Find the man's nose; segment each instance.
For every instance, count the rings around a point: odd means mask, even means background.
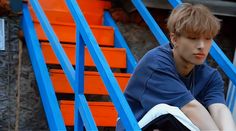
[[[203,40],[199,40],[198,45],[197,43],[197,47],[200,51],[201,50],[204,48],[204,44],[205,45]]]

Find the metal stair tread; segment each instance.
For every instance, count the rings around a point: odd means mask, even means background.
[[[102,52],[104,55],[108,63],[111,68],[126,68],[126,50],[123,48],[117,48],[105,47],[101,47]],[[41,46],[44,56],[46,63],[51,64],[59,64],[59,63],[55,55],[54,54],[52,49],[49,43],[47,42],[41,42]],[[62,44],[62,45],[72,64],[75,65],[75,45],[73,44]],[[95,66],[94,62],[93,61],[87,48],[85,46],[85,66]],[[115,60],[119,60],[120,61],[115,61]]]
[[[92,31],[99,45],[104,46],[114,46],[114,31],[113,27],[107,26],[91,25],[90,28]],[[59,41],[64,42],[75,43],[76,38],[75,31],[76,33],[76,29],[75,25],[60,25],[52,24],[52,27],[57,36],[59,40]],[[41,25],[38,23],[34,23],[35,28],[37,33],[38,38],[41,40],[46,41],[48,40],[43,30],[42,29]]]
[[[88,104],[89,106],[95,121],[98,127],[99,126],[108,126],[113,127],[116,125],[116,121],[118,114],[112,102],[88,102]],[[74,124],[74,101],[62,100],[60,101],[60,105],[63,117],[64,117],[65,124],[68,126],[73,126]]]
[[[83,11],[96,12],[102,10],[111,8],[111,3],[108,1],[92,0],[77,0],[77,2],[81,10]],[[55,10],[68,11],[68,8],[64,0],[39,0],[39,2],[41,6],[44,10],[47,9]],[[29,7],[31,7],[30,4]]]
[[[44,12],[46,15],[50,23],[53,24],[70,25],[76,25],[73,23],[75,23],[70,12],[69,11],[57,10],[53,10],[48,9],[44,10]],[[103,19],[103,15],[104,11],[100,10],[102,11],[97,11],[96,13],[92,12],[88,12],[84,11],[83,14],[85,17],[85,18],[89,25],[102,25]],[[38,22],[38,20],[32,8],[30,8],[30,13],[32,17],[34,22]]]
[[[84,92],[85,94],[108,95],[108,93],[100,75],[98,72],[90,71],[85,71],[84,74]],[[73,91],[63,71],[64,70],[56,69],[51,69],[49,70],[50,74],[52,83],[53,83],[54,89],[56,92],[56,93],[69,94],[73,94]],[[114,73],[114,78],[115,76],[121,90],[124,91],[131,76],[131,74],[125,73]]]

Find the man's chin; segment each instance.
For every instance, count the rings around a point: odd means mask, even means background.
[[[200,61],[193,63],[196,65],[201,65],[206,61],[204,60],[205,61]]]

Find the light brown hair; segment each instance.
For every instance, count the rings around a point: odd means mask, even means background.
[[[213,15],[209,10],[208,8],[202,5],[198,4],[199,5],[194,5],[187,3],[183,3],[175,8],[171,13],[168,20],[167,24],[167,28],[168,28],[170,33],[173,33],[178,36],[183,35],[183,36],[194,37],[198,37],[202,36],[206,37],[213,38],[217,35],[220,29],[220,20]]]

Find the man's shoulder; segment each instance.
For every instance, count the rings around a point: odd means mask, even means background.
[[[152,64],[154,64],[156,68],[165,68],[174,64],[173,61],[172,55],[172,51],[170,47],[167,47],[170,45],[162,45],[157,47],[152,49],[153,50],[148,51],[142,59],[146,62],[148,63],[149,62]],[[150,60],[148,61],[145,60]]]
[[[168,44],[164,44],[166,45],[161,45],[154,48],[147,52],[149,53],[146,54],[153,55],[168,55],[172,52],[171,49],[170,45]]]

